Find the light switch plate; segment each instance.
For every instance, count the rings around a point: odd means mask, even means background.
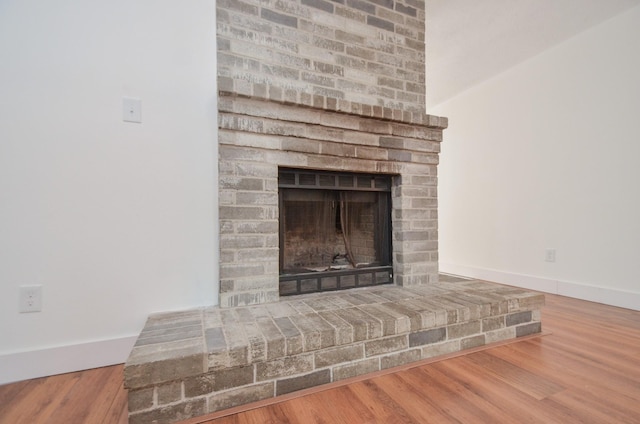
[[[141,99],[123,97],[123,121],[128,122],[137,123],[141,123]]]

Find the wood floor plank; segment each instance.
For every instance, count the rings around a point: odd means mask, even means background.
[[[14,398],[19,395],[22,390],[30,390],[26,387],[33,383],[33,380],[27,380],[25,381],[17,382],[12,384],[0,385],[0,406],[4,405],[4,406],[8,405],[13,402]]]
[[[391,424],[403,424],[416,423],[416,421],[410,417],[406,410],[395,402],[371,380],[364,381],[355,383],[348,386],[348,387],[362,403],[366,405],[374,416],[381,422]]]
[[[541,424],[550,422],[549,417],[541,416],[534,411],[535,399],[521,392],[489,373],[484,373],[482,369],[466,358],[466,357],[435,363],[434,367],[466,387],[488,402],[492,404],[513,420],[517,417],[517,422]]]
[[[102,396],[104,396],[106,409],[102,422],[107,423],[126,424],[128,421],[128,414],[123,414],[124,411],[127,411],[127,407],[128,403],[126,390],[124,388],[124,382],[122,381],[123,365],[113,367],[111,383],[105,384],[105,389],[111,386],[111,390],[105,390]],[[99,422],[99,418],[96,416],[95,420],[90,422]],[[113,398],[112,402],[108,403],[109,398]],[[87,421],[91,421],[90,417]]]
[[[306,397],[304,398],[295,399],[292,401],[284,402],[279,405],[286,417],[290,417],[292,423],[327,424],[331,422],[322,416],[322,412],[317,407],[318,404],[314,397]]]
[[[487,414],[485,410],[477,407],[474,402],[470,402],[458,396],[456,392],[452,389],[453,382],[446,374],[435,371],[431,371],[431,367],[427,366],[401,373],[400,376],[411,385],[421,392],[422,392],[437,409],[450,418],[452,422],[459,422],[466,423],[479,419],[484,422],[492,422],[493,418]]]
[[[227,416],[219,418],[215,420],[216,424],[239,424],[240,422],[240,417],[246,412]],[[203,421],[202,424],[210,423],[214,421],[212,420],[206,420],[208,421]]]
[[[540,400],[566,389],[564,387],[536,374],[493,355],[489,352],[479,352],[471,356],[470,354],[469,359],[508,384],[538,400]]]
[[[580,340],[585,346],[589,346],[594,348],[599,347],[606,346],[612,354],[624,354],[639,347],[636,342],[640,336],[640,331],[623,327],[611,325],[603,325],[597,321],[581,319],[578,317],[569,317],[562,315],[554,320],[553,330],[569,340]]]
[[[574,389],[565,391],[552,396],[545,402],[554,402],[563,406],[570,410],[580,414],[585,422],[614,423],[629,423],[640,422],[640,417],[637,412],[636,405],[636,401],[630,402],[628,398],[621,396],[610,398],[605,391],[597,387],[587,387],[583,389]]]
[[[401,408],[407,411],[411,419],[421,423],[426,422],[440,422],[445,423],[452,422],[451,418],[444,414],[431,404],[424,394],[417,391],[412,387],[408,385],[396,374],[392,374],[376,378],[374,383]]]
[[[19,394],[7,408],[3,407],[0,416],[0,424],[21,424],[44,423],[48,421],[52,414],[59,410],[64,398],[67,394],[79,380],[80,373],[73,373],[47,378],[38,379],[24,389]]]
[[[58,409],[52,418],[50,423],[70,422],[68,423],[95,422],[99,422],[103,421],[117,389],[119,385],[118,382],[122,380],[121,375],[116,367],[105,367],[93,370],[83,371],[79,377],[78,383],[67,393],[61,403],[67,407]],[[101,402],[95,402],[98,398]],[[111,396],[107,395],[111,392]]]
[[[619,391],[633,393],[640,396],[638,383],[639,379],[628,374],[618,368],[617,361],[608,362],[598,353],[599,360],[586,355],[572,345],[559,344],[551,340],[544,341],[546,351],[555,354],[554,359],[563,369],[563,376],[568,377],[577,373],[583,375],[588,376],[594,384],[606,386],[611,390],[615,392]]]
[[[455,399],[457,403],[463,407],[469,404],[474,406],[477,414],[474,421],[478,422],[497,423],[507,423],[513,421],[513,417],[505,413],[502,409],[473,391],[469,385],[463,384],[453,376],[443,372],[435,366],[428,366],[420,367],[420,371],[428,374],[432,376],[439,375],[446,378],[446,386],[441,386],[441,390],[448,392],[448,395]]]
[[[273,412],[265,408],[258,408],[260,409],[255,409],[246,413],[241,414],[238,418],[238,424],[262,424],[275,423],[272,419]]]
[[[498,357],[544,378],[569,388],[581,388],[585,386],[607,386],[606,381],[601,377],[610,377],[609,371],[595,372],[593,368],[588,366],[585,367],[581,358],[566,358],[560,350],[550,349],[548,341],[534,339],[504,346],[490,351],[491,355]],[[617,381],[609,384],[611,390],[619,390]],[[630,390],[626,393],[638,393],[638,390]],[[640,362],[635,361],[637,369]]]
[[[324,421],[337,423],[340,422],[348,423],[355,422],[374,422],[376,417],[372,415],[368,408],[346,387],[339,387],[335,389],[324,391],[311,395],[310,399],[314,404],[325,405],[331,405],[331,408],[323,408],[315,414],[314,418],[315,422],[319,416]]]

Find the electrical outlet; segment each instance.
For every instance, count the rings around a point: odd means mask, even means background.
[[[545,252],[545,261],[548,262],[555,262],[556,260],[556,249],[552,248],[547,248]]]
[[[42,285],[33,285],[31,286],[20,286],[19,291],[19,313],[40,312],[42,309]]]

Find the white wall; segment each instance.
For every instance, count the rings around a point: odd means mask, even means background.
[[[1,0],[0,5],[0,383],[124,361],[148,314],[154,312],[217,304],[217,195],[215,2],[206,0],[109,0]],[[41,313],[18,313],[18,286],[42,284],[44,303]],[[122,119],[122,96],[142,98],[142,124],[124,123]]]
[[[640,310],[640,152],[640,6],[617,17],[587,31],[432,109],[428,113],[450,117],[450,128],[445,131],[439,178],[441,271],[483,278]],[[545,262],[545,248],[557,248],[557,262]]]

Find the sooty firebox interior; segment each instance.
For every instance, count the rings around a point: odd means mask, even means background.
[[[392,177],[388,175],[340,173],[280,168],[279,173],[280,275],[280,295],[287,295],[352,288],[381,284],[392,283],[390,194]]]

